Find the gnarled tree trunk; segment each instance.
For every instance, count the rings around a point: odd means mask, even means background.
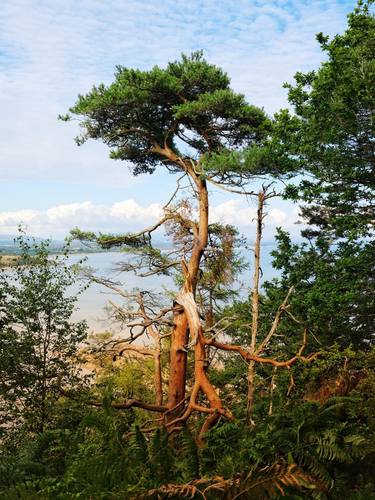
[[[173,316],[174,322],[174,328],[172,333],[170,353],[170,370],[168,390],[168,407],[169,411],[167,421],[172,422],[182,412],[181,403],[185,400],[187,360],[187,352],[186,347],[188,343],[189,335],[189,320],[183,304],[179,303],[175,303]],[[207,245],[208,237],[208,195],[206,182],[197,175],[190,165],[186,165],[186,169],[196,188],[199,205],[199,217],[196,234],[194,236],[193,249],[189,260],[186,266],[185,281],[180,291],[180,295],[190,292],[195,296],[200,260]]]

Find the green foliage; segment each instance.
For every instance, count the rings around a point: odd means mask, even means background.
[[[273,140],[279,140],[279,152],[289,161],[294,161],[296,170],[303,174],[299,183],[288,187],[285,196],[307,203],[302,208],[302,214],[309,225],[302,233],[306,238],[301,245],[292,244],[288,234],[280,230],[277,237],[278,249],[274,254],[274,266],[283,272],[280,280],[266,286],[267,294],[279,301],[288,287],[294,286],[295,292],[291,299],[294,314],[310,328],[317,349],[337,343],[343,348],[351,345],[365,349],[373,343],[373,311],[375,307],[375,257],[373,235],[374,207],[374,164],[373,145],[374,141],[375,67],[375,19],[369,7],[372,2],[360,2],[354,12],[348,16],[348,28],[344,34],[336,36],[331,40],[320,33],[317,38],[328,58],[315,73],[297,73],[294,85],[289,85],[289,100],[295,111],[294,117],[285,110],[277,116]]]
[[[36,441],[22,444],[14,454],[0,455],[0,497],[8,498],[28,498],[29,492],[33,492],[34,498],[156,498],[183,498],[187,496],[199,498],[203,491],[207,499],[230,498],[239,493],[239,498],[276,498],[284,493],[288,498],[327,498],[338,498],[342,488],[357,489],[367,484],[366,489],[370,499],[375,487],[370,487],[374,462],[375,430],[373,419],[374,409],[373,368],[369,368],[366,377],[362,379],[351,396],[331,398],[320,404],[301,400],[300,394],[296,393],[294,401],[283,399],[276,404],[273,415],[257,416],[257,428],[250,429],[241,422],[223,422],[208,433],[204,449],[198,449],[188,428],[171,440],[163,428],[157,428],[152,435],[146,434],[133,424],[130,413],[119,413],[110,406],[110,393],[100,409],[90,412],[83,419],[78,429],[46,431]]]
[[[20,248],[22,264],[10,270],[4,269],[0,271],[0,399],[3,408],[0,414],[0,424],[4,433],[24,423],[29,430],[43,430],[53,417],[53,406],[62,395],[72,393],[81,386],[83,380],[74,361],[76,357],[79,344],[86,336],[86,322],[73,323],[70,319],[75,307],[77,296],[68,296],[68,289],[76,280],[75,268],[67,263],[67,255],[50,257],[48,253],[48,242],[37,243],[31,242],[21,234],[17,240]]]
[[[177,465],[180,470],[181,477],[184,483],[200,478],[200,458],[198,449],[192,433],[188,427],[184,428],[179,437],[180,443],[181,455],[178,460]]]
[[[94,88],[86,96],[80,96],[75,106],[70,109],[71,113],[79,116],[83,133],[77,140],[78,145],[90,138],[101,140],[111,148],[111,158],[130,161],[135,175],[145,172],[153,172],[157,165],[161,164],[173,171],[181,168],[177,163],[162,157],[158,148],[165,146],[179,156],[190,150],[194,150],[200,155],[259,141],[267,133],[269,121],[262,110],[246,103],[244,96],[235,93],[230,89],[228,76],[219,68],[206,62],[201,52],[196,52],[188,56],[182,55],[181,60],[169,63],[164,70],[156,66],[148,71],[135,70],[118,66],[115,75],[115,81],[107,87],[103,85]],[[181,143],[183,150],[179,150]]]
[[[157,428],[151,440],[149,458],[149,465],[152,475],[158,479],[163,484],[168,482],[173,478],[174,472],[172,467],[173,465],[173,457],[168,442],[169,436],[165,428]]]
[[[128,360],[124,363],[122,363],[115,367],[111,363],[108,368],[101,371],[97,376],[95,389],[104,395],[111,391],[115,392],[114,396],[126,399],[134,398],[134,397],[148,400],[153,395],[153,385],[152,381],[153,371],[152,361]],[[150,380],[149,386],[144,381]]]
[[[140,236],[134,235],[130,233],[119,236],[117,235],[105,233],[96,233],[87,231],[83,231],[78,228],[75,228],[70,231],[70,240],[79,240],[88,243],[93,243],[102,248],[110,248],[125,245],[136,249],[142,247],[147,247],[150,243],[150,238],[144,235]]]
[[[135,458],[139,463],[143,464],[147,464],[149,458],[147,442],[144,434],[140,431],[139,426],[136,425],[133,440],[133,453]]]
[[[227,424],[212,431],[208,438],[208,448],[206,454],[210,459],[208,466],[215,466],[214,472],[225,477],[232,476],[237,469],[246,470],[246,464],[254,462],[260,466],[278,462],[282,458],[288,463],[297,465],[299,469],[310,479],[310,483],[323,487],[327,490],[333,487],[333,477],[338,464],[361,462],[369,453],[364,444],[368,442],[368,436],[362,434],[355,421],[342,421],[336,412],[339,407],[342,411],[342,401],[337,405],[330,401],[321,407],[310,403],[300,403],[298,407],[284,409],[279,409],[272,417],[264,418],[254,431],[244,433],[239,425]],[[350,407],[351,401],[346,401],[346,405]]]
[[[334,235],[352,237],[371,233],[374,219],[374,166],[373,143],[374,139],[375,71],[375,19],[369,8],[370,2],[360,2],[354,12],[348,16],[348,28],[344,34],[335,36],[331,41],[320,33],[317,38],[327,59],[316,72],[295,74],[295,85],[285,85],[289,90],[289,101],[295,112],[295,117],[285,111],[276,118],[281,123],[275,133],[279,138],[279,154],[283,148],[285,161],[295,161],[297,169],[309,175],[304,177],[298,187],[289,190],[288,195],[301,198],[310,204],[303,209],[303,215],[313,224],[331,231]]]
[[[364,347],[373,342],[372,327],[373,323],[375,273],[374,243],[370,241],[355,242],[342,241],[332,246],[329,237],[324,234],[313,240],[297,245],[292,243],[288,234],[279,229],[277,236],[278,248],[273,253],[274,258],[273,266],[282,271],[281,278],[265,285],[266,293],[275,301],[281,301],[286,289],[293,285],[295,291],[291,297],[292,311],[301,321],[307,324],[318,341],[324,345],[331,345],[337,341],[343,348],[351,344]]]
[[[0,274],[0,399],[7,404],[1,410],[0,497],[9,499],[124,498],[205,498],[209,499],[256,498],[375,498],[375,352],[373,345],[374,278],[373,207],[374,18],[369,11],[369,2],[361,2],[349,19],[348,31],[331,39],[320,33],[317,38],[328,58],[316,72],[298,73],[288,92],[295,114],[281,110],[273,122],[229,88],[229,79],[221,69],[207,63],[200,52],[160,68],[143,71],[118,67],[113,84],[96,86],[85,96],[80,96],[71,113],[79,116],[83,132],[77,143],[99,138],[110,147],[112,158],[130,161],[135,175],[165,166],[172,172],[194,169],[192,177],[240,187],[253,176],[291,177],[296,171],[304,175],[286,189],[286,197],[306,202],[303,213],[310,226],[303,232],[307,239],[297,246],[283,230],[278,231],[278,248],[274,253],[274,265],[281,275],[262,289],[258,341],[264,338],[289,288],[294,289],[275,335],[264,350],[264,356],[285,359],[299,351],[303,326],[308,327],[308,343],[304,355],[319,350],[315,363],[297,363],[285,371],[257,365],[254,427],[245,425],[247,364],[231,353],[223,353],[216,364],[207,368],[225,406],[232,408],[236,421],[223,420],[206,434],[204,448],[198,448],[194,439],[203,419],[194,415],[180,433],[169,434],[158,417],[150,421],[143,409],[114,410],[112,399],[141,398],[149,402],[152,395],[152,363],[135,361],[116,365],[104,364],[90,392],[99,408],[84,407],[89,391],[80,387],[74,363],[76,348],[85,336],[85,325],[69,322],[76,299],[65,294],[77,277],[63,258],[50,259],[47,244],[31,246],[21,237],[22,265]],[[233,226],[209,225],[209,243],[202,258],[196,298],[208,327],[218,320],[225,329],[225,339],[246,346],[249,342],[251,311],[249,300],[230,302],[224,311],[217,304],[233,298],[230,285],[244,268],[238,247],[244,243]],[[166,209],[167,231],[176,247],[169,255],[152,247],[150,233],[118,236],[73,230],[72,236],[106,248],[122,245],[135,257],[125,263],[125,270],[146,268],[152,272],[167,272],[174,267],[172,260],[190,255],[195,227],[192,207],[185,200]],[[10,418],[18,428],[9,440]]]

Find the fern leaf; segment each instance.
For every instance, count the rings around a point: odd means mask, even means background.
[[[134,437],[131,444],[132,445],[132,449],[134,453],[134,457],[137,461],[139,466],[148,462],[149,455],[148,457],[148,451],[147,442],[144,435],[140,430],[138,426],[136,426],[135,431]]]
[[[188,481],[189,480],[198,479],[200,476],[200,463],[198,449],[195,441],[190,431],[186,427],[182,433],[181,437],[182,443],[182,447],[184,466],[184,475]]]

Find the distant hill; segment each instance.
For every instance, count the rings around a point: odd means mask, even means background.
[[[19,252],[18,244],[14,241],[17,236],[16,235],[0,234],[0,254],[7,255],[17,255]],[[85,246],[79,242],[75,242],[75,243],[71,245],[70,253],[83,253],[100,252],[100,250],[89,248]],[[64,241],[60,240],[52,240],[49,247],[50,253],[55,254],[61,252],[64,246]],[[34,240],[38,242],[45,240],[45,238],[37,237],[33,237]]]
[[[16,255],[20,253],[17,245],[13,240],[17,237],[16,235],[0,234],[0,255]],[[101,249],[97,247],[90,247],[78,241],[74,241],[70,248],[70,253],[91,253],[114,252],[121,252],[121,248],[105,249]],[[57,254],[62,251],[65,242],[62,240],[52,240],[49,247],[51,254]],[[157,240],[153,242],[153,246],[165,251],[171,249],[171,243],[165,240]],[[275,241],[264,241],[262,244],[263,247],[275,247]],[[37,237],[33,237],[34,240],[39,241],[45,240],[45,238]],[[248,243],[252,246],[252,243]]]
[[[17,237],[16,235],[0,234],[0,255],[15,255],[19,254],[19,249],[17,243],[13,240]],[[122,248],[105,249],[101,249],[97,247],[90,247],[78,241],[72,243],[70,249],[70,253],[91,253],[114,252],[120,252]],[[62,251],[65,242],[62,240],[51,240],[49,247],[51,254],[57,254]],[[170,243],[165,241],[155,241],[154,245],[159,248],[163,249],[170,247]],[[32,238],[38,242],[45,240],[45,238],[37,237]]]

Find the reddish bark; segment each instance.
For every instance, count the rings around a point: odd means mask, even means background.
[[[188,330],[190,326],[190,337],[194,334],[191,329],[185,306],[179,302],[184,310],[174,308],[174,328],[172,333],[170,355],[170,370],[168,394],[168,407],[171,411],[168,415],[168,422],[170,423],[174,421],[181,410],[180,404],[185,397],[187,359],[186,344],[188,344],[189,332]],[[185,165],[186,171],[191,178],[196,188],[199,205],[199,215],[197,231],[194,235],[193,249],[188,263],[183,262],[185,281],[180,291],[180,296],[190,292],[194,298],[197,284],[200,260],[207,245],[208,237],[208,195],[206,182],[197,175],[191,165]],[[173,407],[178,407],[174,412]]]
[[[258,328],[260,243],[263,217],[263,206],[265,199],[265,192],[259,196],[257,241],[256,245],[253,302],[253,325],[250,345],[248,349],[235,345],[220,343],[213,338],[209,339],[205,338],[204,331],[195,298],[201,259],[208,242],[208,222],[209,208],[206,182],[199,173],[199,164],[176,156],[167,146],[154,146],[155,151],[184,170],[191,179],[199,205],[198,223],[192,222],[193,242],[192,250],[188,262],[182,261],[182,267],[184,278],[184,283],[173,306],[173,329],[171,336],[169,376],[167,405],[163,406],[161,379],[160,348],[155,350],[155,376],[156,404],[149,404],[134,400],[127,401],[114,407],[127,408],[135,406],[164,414],[164,420],[170,432],[179,430],[194,411],[205,413],[207,417],[198,435],[198,443],[202,443],[204,435],[218,420],[222,416],[229,419],[233,419],[231,412],[223,406],[220,396],[206,374],[207,365],[206,360],[208,347],[236,352],[254,368],[254,361],[277,367],[288,367],[298,360],[309,361],[317,355],[303,357],[302,353],[306,345],[306,328],[304,332],[304,341],[297,355],[283,362],[259,356],[276,330],[282,314],[287,308],[287,302],[290,291],[278,310],[270,331],[260,346],[256,349],[256,337]],[[187,349],[194,348],[194,379],[189,398],[186,400]],[[149,325],[150,333],[154,333],[152,325]],[[201,394],[203,402],[197,402]],[[253,394],[248,394],[250,401]]]

